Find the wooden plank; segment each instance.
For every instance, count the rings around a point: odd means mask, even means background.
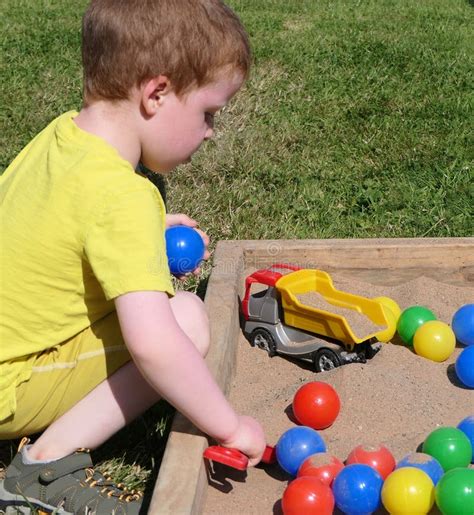
[[[231,380],[235,371],[236,343],[240,329],[239,322],[239,315],[238,296],[244,268],[244,262],[243,249],[239,242],[231,241],[220,241],[216,247],[214,261],[215,265],[209,280],[208,289],[209,295],[206,295],[206,306],[210,317],[212,349],[206,360],[218,383],[225,393],[229,391]]]
[[[245,257],[246,266],[260,268],[282,260],[298,264],[306,268],[326,268],[330,266],[337,268],[366,268],[370,267],[389,269],[409,267],[416,268],[466,268],[466,275],[471,276],[474,272],[474,238],[415,238],[411,239],[359,239],[315,240],[276,240],[260,241],[252,240],[242,241]]]
[[[171,430],[148,512],[152,514],[201,514],[207,483],[207,477],[202,453],[208,444],[207,439],[184,417],[178,412],[174,418]],[[228,394],[236,363],[236,348],[239,330],[238,290],[243,270],[243,253],[241,245],[235,242],[219,242],[215,251],[215,266],[210,277],[205,302],[210,317],[211,337],[211,345],[206,361],[218,384],[224,392]]]
[[[180,413],[176,413],[168,440],[148,511],[149,514],[196,514],[201,513],[207,483],[207,479],[202,455],[208,444],[206,438],[184,417]]]

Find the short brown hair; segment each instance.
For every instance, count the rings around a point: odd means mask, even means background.
[[[92,0],[83,18],[82,33],[82,53],[84,72],[84,100],[99,99],[119,100],[127,99],[132,88],[141,85],[145,80],[161,75],[168,77],[176,94],[181,95],[193,88],[208,84],[215,79],[218,71],[228,67],[247,76],[250,65],[250,49],[247,35],[237,15],[220,0]]]

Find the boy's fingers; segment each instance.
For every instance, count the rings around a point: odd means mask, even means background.
[[[201,236],[203,240],[206,247],[209,245],[209,241],[210,241],[208,236],[205,232],[200,229],[196,227],[195,229]],[[207,259],[206,257],[205,259]]]
[[[175,225],[185,225],[190,227],[194,227],[197,225],[197,221],[193,219],[187,215],[182,213],[176,214],[166,214],[166,225],[169,227]]]

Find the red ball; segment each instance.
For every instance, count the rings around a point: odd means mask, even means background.
[[[332,386],[326,383],[315,381],[306,384],[299,388],[294,397],[292,406],[294,415],[300,424],[311,427],[315,429],[324,429],[332,425],[339,414],[340,408],[340,402],[338,394]]]
[[[384,481],[388,475],[395,469],[396,463],[392,454],[385,446],[381,445],[377,447],[359,445],[352,450],[346,461],[346,465],[354,464],[355,463],[368,465],[378,471]]]
[[[324,484],[316,478],[312,477],[299,477],[292,481],[285,490],[282,499],[282,510],[284,515],[332,515],[335,503],[333,494],[329,486]]]
[[[297,475],[298,477],[309,476],[318,478],[322,483],[331,486],[332,483],[335,477],[344,467],[343,463],[336,457],[327,453],[318,453],[308,457],[302,464],[299,469]]]

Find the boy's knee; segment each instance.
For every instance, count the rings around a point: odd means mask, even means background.
[[[205,306],[201,299],[196,295],[190,292],[179,291],[171,301],[175,316],[180,326],[183,330],[193,342],[203,357],[207,354],[210,343],[210,339],[209,320]]]

